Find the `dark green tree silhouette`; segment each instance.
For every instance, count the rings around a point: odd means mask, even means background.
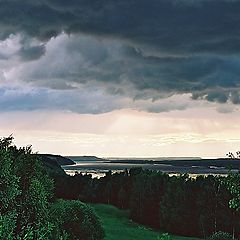
[[[0,207],[0,239],[40,239],[50,239],[50,234],[52,226],[48,219],[48,208],[49,204],[48,201],[51,195],[53,185],[36,155],[32,154],[31,147],[18,148],[12,144],[13,137],[11,136],[7,138],[0,139]]]

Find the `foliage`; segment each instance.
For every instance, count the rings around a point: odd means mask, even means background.
[[[157,237],[157,240],[172,240],[171,236],[167,233],[166,233],[162,234],[162,235]]]
[[[114,205],[122,209],[130,209],[130,219],[143,225],[163,230],[172,234],[187,236],[193,236],[205,238],[215,232],[219,231],[230,232],[237,236],[240,236],[240,214],[235,211],[235,209],[229,207],[229,201],[235,196],[222,181],[228,178],[210,175],[206,176],[200,176],[195,179],[191,178],[187,175],[175,176],[171,177],[160,172],[148,170],[144,170],[139,167],[119,173],[107,173],[106,176],[99,179],[94,179],[89,175],[77,174],[67,179],[61,189],[64,194],[60,197],[68,199],[79,199],[83,201],[95,203],[105,203]],[[234,180],[235,185],[239,184],[239,181]],[[240,192],[236,190],[236,195]]]
[[[227,153],[226,156],[231,159],[240,159],[240,151],[235,152],[237,153],[229,152]]]
[[[67,235],[70,239],[91,240],[100,240],[104,238],[104,232],[99,219],[91,207],[77,200],[66,201],[62,200],[59,200],[51,206],[51,212],[52,220],[55,224],[54,239],[58,239],[60,235]]]
[[[163,189],[168,176],[161,173],[157,173],[152,171],[147,170],[139,172],[136,176],[134,173],[133,179],[130,200],[131,218],[136,221],[140,223],[145,224],[152,227],[159,227],[159,216],[158,212],[160,201],[161,196],[162,197],[163,193]]]
[[[209,237],[208,240],[232,240],[233,238],[230,234],[225,232],[219,231],[217,232],[216,232]]]
[[[13,212],[9,212],[11,213],[1,214],[0,217],[0,239],[13,240],[14,229],[16,221],[16,214]]]
[[[48,202],[51,196],[52,186],[52,182],[48,177],[43,167],[35,155],[32,154],[31,147],[22,148],[18,148],[12,144],[13,138],[12,136],[6,138],[0,139],[0,239],[6,239],[10,240],[15,239],[22,239],[26,240],[37,239],[41,240],[46,239],[50,239],[50,236],[52,225],[49,221],[48,216]]]
[[[195,208],[195,203],[193,194],[193,183],[191,179],[187,179],[183,176],[178,177],[174,176],[174,177],[170,178],[165,185],[165,191],[162,196],[160,203],[159,212],[159,218],[161,227],[166,231],[171,231],[171,233],[186,235],[194,235],[194,230],[196,233],[196,228],[193,223],[196,219]]]
[[[233,174],[229,174],[229,175],[225,180],[224,178],[224,182],[231,193],[232,194],[232,198],[229,202],[230,207],[237,210],[238,211],[240,211],[240,173],[231,173]]]
[[[57,174],[57,172],[52,168],[44,167],[36,154],[32,154],[31,146],[19,148],[12,144],[13,136],[6,138],[0,139],[0,239],[9,240],[46,240],[54,239],[65,240],[70,239],[99,240],[103,239],[104,233],[98,218],[92,210],[92,209],[79,201],[66,202],[68,201],[59,201],[54,204],[49,203],[53,200],[53,182],[49,177],[47,171],[51,174]]]

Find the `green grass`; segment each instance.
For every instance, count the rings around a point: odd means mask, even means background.
[[[98,215],[101,219],[106,235],[105,240],[157,240],[157,236],[161,236],[162,232],[153,230],[153,229],[140,225],[129,220],[128,215],[128,211],[119,209],[111,205],[97,204],[90,205],[94,208]],[[184,237],[178,236],[172,236],[172,240],[197,240],[197,238]]]

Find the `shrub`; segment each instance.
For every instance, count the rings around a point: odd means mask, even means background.
[[[54,235],[54,239],[59,239],[59,235],[67,234],[69,239],[73,240],[77,239],[84,240],[102,240],[104,237],[104,231],[102,227],[99,219],[91,207],[77,200],[65,201],[67,200],[59,200],[53,204],[51,210],[52,222],[56,223],[55,224]]]

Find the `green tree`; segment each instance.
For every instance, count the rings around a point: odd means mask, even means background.
[[[227,178],[226,178],[224,182],[226,185],[228,189],[231,193],[232,194],[232,198],[229,202],[229,206],[234,209],[238,211],[240,211],[240,173],[235,173],[237,174],[231,173],[233,174],[229,174]]]
[[[6,138],[0,139],[0,218],[0,239],[23,239],[27,240],[36,239],[50,239],[51,226],[52,226],[48,219],[48,209],[49,205],[48,201],[53,187],[52,182],[48,177],[44,169],[36,155],[32,154],[31,147],[22,148],[18,148],[12,144],[13,138],[12,136]]]
[[[126,204],[127,196],[126,190],[122,187],[121,187],[118,193],[118,205],[121,206],[119,207],[123,209]]]
[[[16,208],[17,198],[21,192],[19,188],[19,178],[15,175],[14,175],[12,170],[13,168],[13,160],[8,147],[11,143],[12,137],[8,137],[10,138],[0,139],[0,239],[4,239],[9,240],[13,239],[16,222],[17,214]]]

